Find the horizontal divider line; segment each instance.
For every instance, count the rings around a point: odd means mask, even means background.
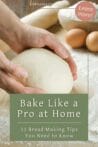
[[[20,124],[29,123],[67,123],[65,124],[70,123],[82,123],[80,122],[16,122]]]

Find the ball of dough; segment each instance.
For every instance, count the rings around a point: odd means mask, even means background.
[[[58,56],[52,52],[45,49],[39,48],[34,49],[33,47],[33,49],[25,51],[17,56],[17,57],[13,59],[13,62],[21,66],[27,70],[29,75],[28,82],[28,86],[35,87],[37,87],[43,89],[48,93],[68,93],[71,91],[73,84],[73,78],[68,64],[62,59]]]

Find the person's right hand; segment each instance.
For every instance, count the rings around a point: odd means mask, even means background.
[[[26,93],[24,94],[29,93],[27,94],[32,93],[44,93],[44,90],[37,88],[32,88],[27,86],[28,73],[21,67],[18,65],[13,64],[10,60],[9,61],[1,50],[0,53],[0,88],[2,88],[6,90],[11,92],[12,93]]]

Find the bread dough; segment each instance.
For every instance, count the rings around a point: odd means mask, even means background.
[[[29,75],[28,82],[28,86],[35,87],[37,87],[43,89],[48,93],[68,93],[71,91],[73,84],[73,78],[68,64],[62,59],[58,56],[52,52],[48,50],[40,48],[39,48],[34,49],[33,47],[33,49],[25,51],[17,56],[17,57],[13,59],[13,62],[23,67],[27,70]]]

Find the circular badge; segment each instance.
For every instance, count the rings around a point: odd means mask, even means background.
[[[85,21],[89,21],[94,19],[96,15],[96,9],[93,3],[91,2],[84,1],[82,2],[81,2],[76,6],[75,13],[77,17],[81,20]]]

